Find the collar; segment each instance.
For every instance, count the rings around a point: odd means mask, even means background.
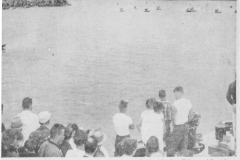
[[[50,140],[50,139],[49,137],[48,142],[54,145],[59,149],[59,146],[55,143]]]

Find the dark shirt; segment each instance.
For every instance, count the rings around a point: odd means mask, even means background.
[[[6,131],[5,130],[5,127],[3,123],[2,124],[2,132]]]
[[[45,126],[40,126],[37,130],[31,133],[28,140],[28,144],[29,148],[33,148],[31,149],[27,149],[31,151],[34,150],[35,150],[36,153],[38,153],[38,149],[39,151],[41,145],[48,140],[48,136],[50,135],[50,130]]]
[[[228,91],[226,97],[228,101],[231,105],[236,104],[236,79],[234,82],[229,85]]]
[[[68,143],[65,139],[61,145],[60,146],[60,150],[62,151],[64,158],[66,155],[67,151],[72,149],[71,145],[69,143],[69,141]]]
[[[58,145],[54,143],[50,140],[47,141],[42,144],[38,153],[39,153],[39,157],[63,157],[61,150],[60,150]]]

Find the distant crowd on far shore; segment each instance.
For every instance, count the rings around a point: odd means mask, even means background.
[[[27,8],[37,6],[41,7],[46,6],[59,6],[68,5],[70,4],[66,1],[68,0],[3,0],[2,3],[2,8],[5,9],[20,7],[22,7]]]

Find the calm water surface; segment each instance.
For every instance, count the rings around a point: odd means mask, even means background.
[[[38,113],[45,110],[52,112],[51,123],[76,123],[86,129],[93,127],[101,127],[108,136],[108,140],[104,145],[113,156],[115,133],[111,117],[118,112],[118,104],[121,99],[129,99],[128,115],[132,117],[135,123],[139,120],[141,112],[145,109],[145,100],[151,97],[158,98],[158,91],[164,88],[167,92],[167,97],[172,103],[174,99],[173,90],[175,86],[182,85],[185,90],[185,96],[191,100],[194,106],[194,110],[201,113],[202,119],[198,131],[204,134],[209,133],[219,121],[231,118],[230,106],[225,98],[228,86],[234,79],[236,60],[236,13],[235,15],[236,2],[230,1],[216,1],[212,2],[206,1],[195,2],[189,1],[174,2],[164,1],[150,1],[147,5],[145,1],[106,1],[88,0],[76,1],[72,0],[70,7],[59,7],[19,9],[3,11],[3,43],[7,43],[6,50],[2,54],[2,102],[5,106],[2,121],[9,127],[11,118],[21,110],[21,102],[24,97],[28,96],[33,98],[33,112]],[[197,12],[193,13],[185,13],[186,8],[194,6]],[[141,134],[135,130],[131,132],[132,136],[139,139]],[[221,14],[213,13],[216,8],[222,10]],[[126,12],[120,13],[119,8],[124,8]],[[162,9],[160,12],[155,9],[160,5]],[[149,13],[142,12],[146,8],[150,9]],[[133,10],[135,5],[139,10]]]

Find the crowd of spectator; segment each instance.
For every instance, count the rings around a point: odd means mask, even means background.
[[[176,87],[174,91],[177,100],[172,104],[166,100],[166,94],[165,90],[160,90],[159,93],[160,100],[156,100],[155,98],[151,98],[146,101],[146,109],[142,114],[138,124],[134,124],[131,117],[127,115],[128,105],[128,101],[124,100],[121,100],[119,106],[119,113],[116,113],[113,117],[113,123],[116,134],[114,157],[170,157],[178,155],[179,156],[192,156],[193,152],[189,150],[187,146],[188,142],[188,137],[187,126],[188,118],[192,113],[192,107],[190,101],[182,97],[183,93],[183,87]],[[32,112],[32,99],[27,97],[23,99],[22,104],[23,111],[14,117],[11,121],[11,128],[5,129],[4,124],[2,124],[2,157],[110,157],[108,152],[103,145],[107,140],[107,135],[103,132],[101,128],[84,130],[76,124],[68,124],[67,126],[57,123],[50,128],[51,114],[47,111],[40,112],[38,115]],[[138,141],[130,136],[130,130],[135,129],[135,125],[141,134],[141,139],[143,140]]]

